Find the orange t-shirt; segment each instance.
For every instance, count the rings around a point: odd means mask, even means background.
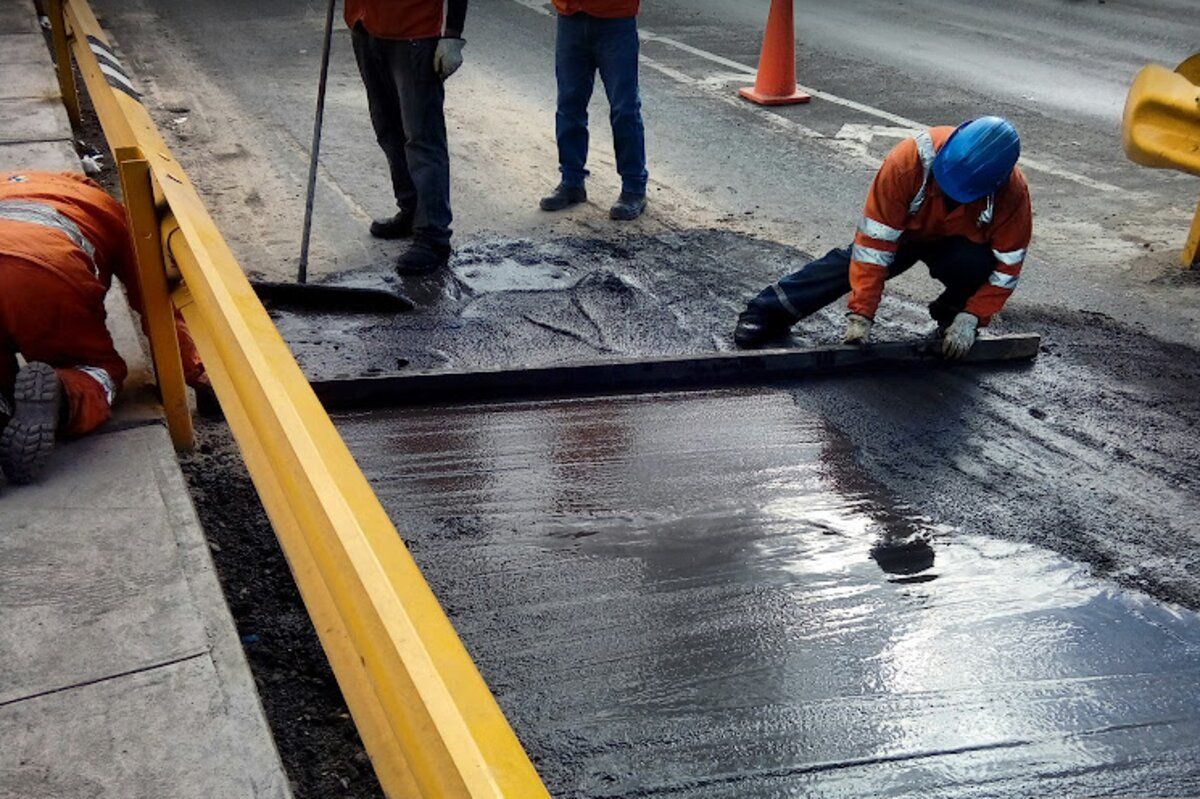
[[[412,40],[442,37],[445,33],[444,0],[346,0],[344,14],[345,23],[352,29],[361,24],[368,33],[377,38],[400,40]]]
[[[585,13],[591,16],[603,18],[619,18],[635,16],[640,12],[640,0],[553,0],[556,9],[560,15],[573,15],[577,13]]]

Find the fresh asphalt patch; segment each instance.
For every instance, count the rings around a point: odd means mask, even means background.
[[[787,390],[348,414],[336,420],[556,796],[757,795],[803,782],[866,796],[898,791],[886,763],[919,763],[913,787],[966,796],[982,782],[941,782],[946,768],[991,774],[996,795],[1026,795],[1034,777],[1056,780],[1064,792],[1197,792],[1200,780],[1186,746],[1200,717],[1193,699],[1200,639],[1192,610],[1200,607],[1196,520],[1200,352],[1157,340],[1097,313],[1049,313],[1018,294],[998,330],[1041,332],[1045,347],[1034,365],[810,379]],[[686,230],[606,239],[488,240],[459,252],[446,276],[400,282],[386,273],[344,275],[339,283],[394,282],[419,303],[413,313],[386,316],[273,314],[309,376],[323,379],[435,368],[476,368],[730,350],[733,318],[753,292],[810,258],[797,249],[725,231]],[[299,795],[371,796],[376,787],[272,535],[224,428],[210,426],[186,469],[276,734]],[[882,338],[911,339],[931,327],[921,304],[905,298],[908,277],[888,291],[877,328]],[[834,343],[841,333],[843,310],[833,307],[797,325],[796,343]],[[1067,762],[1051,774],[1036,764]]]
[[[761,389],[401,409],[338,416],[338,425],[555,797],[994,796],[1185,795],[1200,785],[1200,616],[1090,575],[1086,567],[1041,547],[953,529],[900,502],[858,467],[854,441],[830,426],[796,391]]]
[[[1099,314],[1032,308],[1020,291],[994,327],[1001,332],[1039,332],[1044,342],[1042,356],[1029,366],[963,368],[904,375],[873,374],[808,382],[796,390],[797,401],[849,436],[864,468],[904,502],[963,531],[1039,543],[1161,598],[1200,608],[1200,555],[1192,522],[1200,516],[1200,475],[1191,467],[1200,457],[1200,351],[1159,341]],[[606,239],[574,237],[542,242],[498,240],[479,243],[457,254],[448,274],[402,286],[421,306],[414,313],[378,317],[275,314],[280,327],[310,378],[328,379],[420,369],[538,365],[620,356],[688,354],[730,349],[733,320],[748,298],[769,282],[803,265],[811,255],[784,245],[722,230],[686,230]],[[886,294],[875,333],[882,339],[916,338],[932,328],[922,305],[904,298],[906,274]],[[793,341],[811,346],[838,342],[844,310],[837,305],[803,321],[794,330]]]

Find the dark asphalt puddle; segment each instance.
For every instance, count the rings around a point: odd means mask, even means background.
[[[1093,577],[1086,568],[1040,547],[942,528],[901,508],[857,467],[850,443],[786,391],[711,393],[385,412],[340,417],[337,422],[554,794],[563,797],[1004,796],[1162,796],[1200,793],[1200,620],[1190,612]]]

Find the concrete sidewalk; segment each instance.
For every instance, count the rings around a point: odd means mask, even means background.
[[[290,797],[290,789],[210,559],[208,549],[152,390],[152,377],[141,341],[120,290],[109,293],[110,329],[132,370],[115,419],[97,435],[60,447],[41,483],[28,487],[0,486],[0,702],[0,798],[63,797],[196,797]],[[80,169],[48,52],[30,2],[7,0],[0,7],[0,169]]]

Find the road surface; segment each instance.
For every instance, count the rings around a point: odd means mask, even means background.
[[[801,82],[817,94],[809,106],[764,110],[736,99],[757,58],[767,0],[666,0],[648,3],[643,14],[643,84],[652,177],[648,218],[622,228],[607,221],[605,209],[618,188],[601,100],[594,107],[593,203],[558,217],[536,211],[537,198],[554,184],[552,18],[542,0],[475,0],[468,21],[467,65],[448,85],[458,253],[450,276],[403,283],[422,310],[397,319],[279,318],[307,370],[316,377],[435,366],[480,366],[729,348],[733,314],[759,286],[851,237],[867,184],[885,151],[913,125],[954,123],[985,112],[1007,115],[1018,126],[1035,206],[1035,236],[1020,288],[997,327],[1042,332],[1046,347],[1033,367],[812,382],[791,393],[786,415],[749,403],[745,427],[714,413],[697,421],[706,436],[773,441],[773,433],[805,419],[817,462],[870,484],[878,505],[938,532],[932,544],[1004,563],[984,577],[969,563],[960,572],[991,587],[1038,573],[1021,546],[1049,559],[1118,608],[1105,625],[1139,603],[1181,619],[1200,606],[1200,480],[1194,468],[1200,454],[1200,275],[1179,271],[1176,256],[1200,193],[1195,178],[1137,167],[1124,160],[1117,135],[1125,89],[1134,72],[1148,61],[1172,65],[1196,50],[1200,26],[1188,3],[1065,3],[1049,0],[970,6],[939,1],[796,5]],[[97,8],[246,269],[281,278],[295,265],[323,13],[318,2],[98,0]],[[392,210],[383,159],[374,143],[345,30],[335,38],[314,253],[314,273],[358,283],[386,280],[397,248],[366,236],[367,220]],[[409,530],[431,581],[455,603],[476,551],[446,547],[423,556],[421,543],[445,534],[432,491],[420,495],[420,459],[409,484],[388,483],[390,459],[402,459],[403,419],[348,420],[402,530]],[[876,329],[890,339],[922,334],[934,284],[914,270],[890,286]],[[473,617],[463,635],[493,682],[515,672]],[[547,767],[564,794],[607,796],[603,784],[589,782],[591,760]],[[1094,794],[1104,785],[1200,791],[1194,775],[1173,786],[1139,780],[1153,765],[1129,778],[1061,783]],[[840,309],[830,309],[797,327],[800,342],[831,342],[840,333]],[[459,514],[494,536],[487,495],[466,493]],[[1162,651],[1191,679],[1198,664],[1185,634]],[[538,556],[569,570],[576,555],[556,548],[551,530]],[[947,600],[964,588],[939,567],[939,579],[920,585]],[[1133,687],[1137,723],[1148,723],[1157,693]],[[872,544],[860,534],[850,551],[861,579]],[[1185,753],[1179,728],[1164,732],[1164,757]],[[768,561],[750,559],[743,575],[779,575]],[[597,558],[613,555],[637,525],[629,522]],[[893,697],[907,689],[868,680],[861,689]],[[751,631],[779,647],[791,639],[769,626]],[[641,787],[651,794],[681,783],[661,774]],[[868,736],[858,754],[827,754],[836,761],[887,748]],[[699,477],[679,466],[679,494],[695,489]],[[1090,659],[1066,670],[1078,678],[1104,670]],[[752,481],[731,487],[730,502],[763,486]],[[1022,783],[1000,780],[997,794],[1020,795]],[[527,695],[505,709],[527,721]],[[588,492],[555,471],[562,492]],[[704,534],[703,523],[687,515],[679,525]],[[543,439],[552,432],[534,423],[524,435]],[[788,547],[812,544],[796,529]],[[664,559],[685,553],[664,540]],[[1194,702],[1175,717],[1195,720]],[[803,689],[784,679],[780,695]],[[762,761],[768,778],[784,767]]]

